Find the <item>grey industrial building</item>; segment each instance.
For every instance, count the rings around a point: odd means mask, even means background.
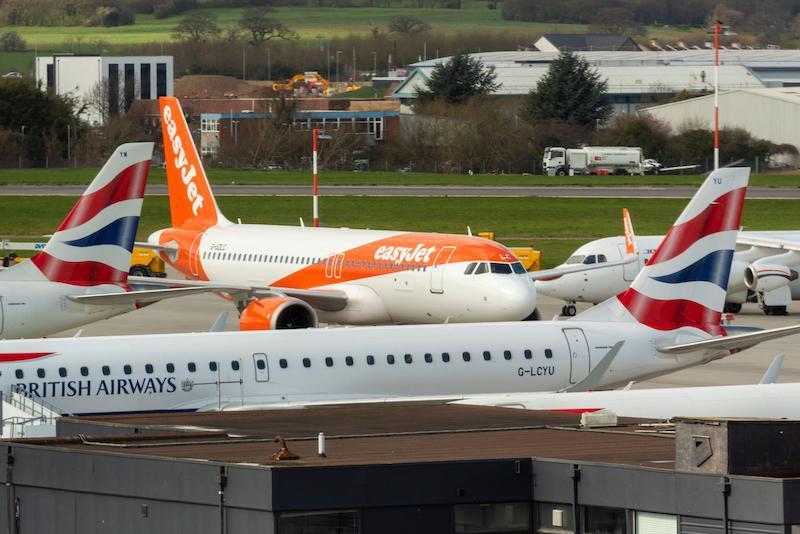
[[[797,478],[800,426],[795,422],[688,420],[670,426],[627,419],[610,428],[579,428],[580,415],[443,404],[321,407],[301,410],[79,418],[62,418],[58,438],[4,442],[0,471],[3,475],[1,528],[8,533],[180,532],[259,533],[564,533],[568,532],[638,534],[793,533],[800,522],[800,482]],[[272,440],[278,434],[286,439],[286,455],[297,454],[297,459],[274,460],[279,445]],[[317,455],[319,431],[326,433],[326,456]]]

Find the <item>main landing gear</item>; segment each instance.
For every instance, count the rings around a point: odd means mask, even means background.
[[[577,310],[574,301],[569,301],[566,305],[562,307],[561,316],[572,317],[576,316]]]
[[[726,313],[730,313],[737,314],[741,311],[742,307],[742,303],[732,303],[726,302],[724,306],[724,310],[722,310]]]

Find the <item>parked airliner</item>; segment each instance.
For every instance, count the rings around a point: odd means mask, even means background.
[[[0,272],[0,338],[37,337],[76,327],[134,310],[140,305],[171,296],[178,296],[187,290],[132,291],[127,282],[132,248],[138,226],[147,176],[153,149],[153,143],[123,144],[117,148],[41,251],[28,261],[16,264]]]
[[[630,219],[625,216],[626,235],[598,239],[585,244],[574,251],[564,263],[552,270],[553,276],[539,275],[534,284],[537,292],[566,302],[561,315],[574,316],[576,312],[575,302],[599,303],[625,290],[637,274],[649,260],[665,236],[633,236]],[[791,300],[800,300],[800,279],[797,274],[800,267],[800,231],[741,231],[739,235],[727,286],[726,310],[737,314],[745,301],[757,302],[766,314],[784,314]],[[631,242],[631,236],[638,249],[631,257],[626,244]],[[621,261],[629,255],[633,261]]]
[[[536,294],[524,268],[510,250],[496,242],[472,236],[431,233],[281,226],[230,223],[219,210],[177,99],[159,98],[165,149],[172,227],[154,232],[147,241],[171,265],[187,277],[189,281],[136,279],[144,283],[217,288],[231,295],[241,311],[240,329],[277,329],[316,326],[318,318],[329,323],[354,324],[429,323],[533,319]]]
[[[726,284],[749,173],[748,169],[724,169],[713,172],[681,215],[673,229],[627,291],[568,321],[549,321],[359,327],[300,330],[257,331],[0,341],[0,388],[16,387],[69,413],[187,410],[291,405],[301,403],[396,396],[455,395],[525,391],[557,391],[589,379],[599,387],[613,387],[715,360],[767,340],[800,332],[800,325],[771,330],[725,329],[720,323]]]

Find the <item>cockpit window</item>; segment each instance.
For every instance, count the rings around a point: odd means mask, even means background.
[[[483,262],[478,264],[474,272],[475,275],[487,273],[489,269],[488,268],[488,264]]]
[[[589,255],[591,256],[587,256],[585,260],[582,262],[585,264],[592,264],[596,263],[596,256],[594,255]]]
[[[475,269],[477,262],[471,262],[466,268],[464,274],[467,275],[471,275]]]
[[[566,260],[565,264],[578,264],[583,263],[587,256],[583,255],[574,255],[572,256]]]
[[[512,264],[511,265],[512,268],[515,274],[526,274],[527,272],[525,268],[522,264],[521,262],[516,262]]]
[[[501,263],[493,262],[490,264],[491,268],[491,272],[497,274],[512,274],[512,268],[510,264],[506,263]]]
[[[597,257],[597,262],[599,263],[603,263],[607,262],[606,256],[602,254],[598,254]]]

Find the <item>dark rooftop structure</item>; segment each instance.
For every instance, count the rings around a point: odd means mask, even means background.
[[[268,411],[61,418],[57,437],[3,442],[0,522],[12,532],[191,532],[368,533],[611,532],[644,534],[729,532],[788,533],[800,520],[800,487],[798,454],[800,425],[794,422],[693,420],[671,425],[628,419],[612,427],[581,428],[581,415],[487,407],[413,403],[376,405],[351,405]],[[324,455],[319,455],[319,432],[324,433]]]
[[[631,37],[618,34],[556,34],[545,34],[538,40],[534,44],[535,49],[543,51],[641,51],[640,47]]]

